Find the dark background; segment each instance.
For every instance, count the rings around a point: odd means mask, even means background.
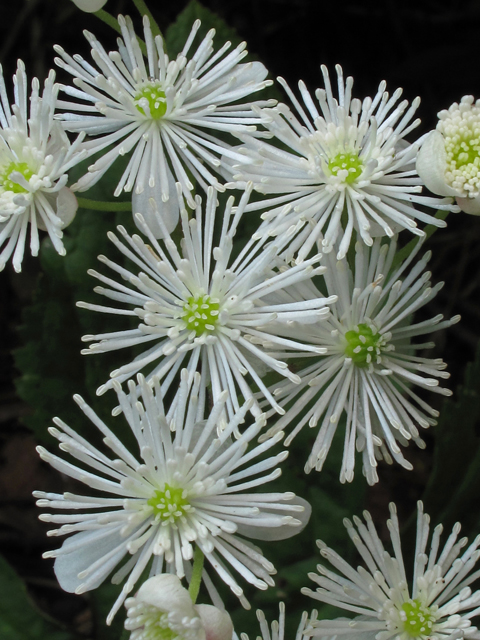
[[[333,76],[333,65],[341,63],[345,74],[355,77],[354,95],[360,98],[374,94],[379,82],[386,78],[390,92],[402,85],[406,98],[423,97],[418,114],[422,121],[419,134],[436,126],[436,113],[468,93],[480,98],[480,2],[382,0],[365,2],[324,2],[317,0],[203,0],[202,4],[217,13],[247,41],[249,50],[269,68],[272,78],[281,75],[293,86],[302,78],[312,91],[321,84],[319,64],[327,64]],[[74,618],[76,632],[89,634],[91,626],[88,609],[76,603],[80,600],[64,596],[57,588],[49,564],[39,558],[46,545],[45,526],[38,522],[30,491],[50,483],[53,473],[38,461],[31,434],[21,423],[31,409],[16,396],[14,380],[17,376],[10,350],[22,344],[18,332],[24,306],[29,302],[37,280],[38,261],[26,258],[21,276],[14,274],[10,264],[0,275],[0,546],[5,556],[25,580],[33,596],[54,617],[68,621]],[[450,214],[447,228],[434,235],[427,245],[434,251],[431,263],[434,282],[445,280],[446,286],[428,307],[425,318],[440,312],[448,317],[460,312],[463,322],[435,337],[438,356],[447,360],[452,376],[449,386],[454,389],[462,382],[466,363],[473,360],[480,332],[480,275],[479,262],[480,218],[459,214]],[[24,60],[29,77],[44,78],[53,64],[52,44],[59,43],[70,53],[77,52],[88,58],[89,50],[81,32],[84,27],[95,32],[107,49],[114,49],[113,31],[93,16],[78,11],[70,0],[0,0],[0,57],[8,87],[19,57]],[[433,439],[427,434],[428,451],[420,452],[410,448],[405,456],[415,462],[415,471],[408,474],[396,467],[381,470],[381,484],[368,491],[367,504],[384,521],[389,500],[397,500],[401,514],[410,515],[427,482],[435,449]],[[152,0],[148,5],[164,30],[187,5],[187,1]],[[109,0],[104,8],[112,13],[126,12],[136,14],[130,0]],[[428,399],[440,407],[439,398]]]

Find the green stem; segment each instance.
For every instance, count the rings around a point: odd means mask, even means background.
[[[116,18],[115,18],[105,10],[100,10],[92,14],[97,17],[117,32],[117,33],[122,34],[120,27]],[[141,50],[144,55],[147,56],[147,50],[144,41],[137,37],[138,42]]]
[[[147,15],[150,21],[151,30],[152,30],[153,37],[160,35],[163,40],[163,36],[157,22],[151,12],[148,8],[144,0],[133,0],[134,3],[141,16]]]
[[[404,261],[405,261],[418,243],[418,238],[413,238],[410,242],[396,253],[392,266],[392,271],[398,266]],[[441,227],[432,224],[428,224],[424,229],[426,238],[427,239],[436,231]],[[443,220],[448,216],[449,211],[438,210],[435,216],[438,219]]]
[[[202,580],[202,576],[204,561],[204,555],[199,546],[196,544],[194,555],[194,559],[191,578],[189,586],[189,593],[193,603],[195,604],[197,599],[201,584]]]
[[[119,26],[118,22],[110,13],[102,9],[95,12],[93,14],[116,31],[121,34],[121,30]]]
[[[132,206],[131,202],[110,202],[98,201],[81,197],[77,199],[79,207],[85,209],[103,211],[111,211],[109,212],[118,211],[132,211]]]

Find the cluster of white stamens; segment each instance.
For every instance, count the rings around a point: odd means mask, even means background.
[[[453,188],[460,191],[463,197],[476,197],[480,192],[480,99],[474,104],[474,96],[464,96],[459,104],[455,103],[447,110],[440,111],[437,129],[444,136],[446,155],[446,165],[445,178],[447,183]]]

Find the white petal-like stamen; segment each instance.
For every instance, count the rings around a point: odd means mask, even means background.
[[[431,343],[411,343],[412,339],[449,326],[459,320],[459,315],[444,321],[442,314],[416,324],[412,319],[413,314],[435,296],[442,284],[432,287],[429,272],[424,272],[431,253],[414,263],[422,242],[421,240],[405,262],[392,269],[396,248],[396,240],[384,242],[377,238],[370,249],[360,242],[356,246],[355,269],[351,271],[345,258],[337,262],[332,252],[324,256],[321,261],[327,268],[324,276],[327,292],[339,294],[327,321],[304,327],[305,339],[325,349],[326,356],[311,356],[313,363],[299,372],[302,382],[295,386],[285,380],[271,389],[276,399],[287,411],[266,434],[271,435],[293,423],[293,430],[286,440],[287,446],[306,423],[320,429],[305,468],[306,472],[322,469],[342,414],[346,413],[345,447],[340,476],[342,482],[353,480],[356,450],[362,452],[363,472],[371,485],[377,482],[377,460],[396,461],[409,470],[412,465],[403,457],[398,442],[406,446],[411,439],[422,449],[425,445],[418,432],[418,426],[425,428],[435,424],[438,413],[410,389],[413,384],[444,395],[451,395],[450,391],[439,386],[439,380],[450,377],[442,360],[416,356],[416,350],[435,346]]]
[[[480,590],[472,592],[470,585],[478,578],[478,571],[473,570],[480,556],[480,535],[468,547],[466,538],[458,539],[460,524],[456,524],[441,553],[439,550],[440,536],[443,530],[442,524],[435,527],[428,552],[427,547],[431,518],[423,512],[423,504],[418,502],[417,534],[413,578],[408,581],[402,557],[399,525],[395,504],[390,505],[391,518],[387,523],[393,547],[393,556],[384,548],[368,512],[364,512],[365,523],[356,516],[353,523],[345,518],[344,524],[366,566],[355,570],[322,541],[317,542],[322,558],[329,561],[334,570],[318,564],[318,574],[312,573],[308,577],[319,586],[316,590],[302,589],[302,593],[322,602],[337,606],[360,616],[352,619],[320,620],[313,623],[312,637],[367,638],[379,640],[455,640],[463,638],[480,639],[480,633],[470,620],[479,614]]]
[[[215,401],[224,388],[231,393],[225,409],[232,418],[238,406],[236,398],[239,391],[246,400],[254,397],[248,380],[253,380],[275,411],[283,412],[261,379],[262,369],[275,371],[296,384],[301,380],[289,370],[284,360],[292,352],[321,353],[322,349],[305,341],[300,331],[290,338],[283,337],[277,327],[315,323],[328,317],[328,305],[336,300],[335,294],[325,298],[317,293],[305,298],[303,287],[309,284],[311,276],[323,272],[325,267],[319,267],[320,254],[290,269],[277,256],[282,244],[271,244],[264,248],[254,241],[249,242],[237,258],[232,257],[235,233],[248,200],[249,189],[243,196],[238,206],[233,208],[233,196],[229,200],[224,212],[217,212],[216,193],[210,188],[204,213],[198,198],[194,219],[189,219],[186,210],[182,211],[183,240],[179,251],[164,226],[161,217],[155,218],[165,233],[164,243],[156,240],[140,215],[137,219],[148,238],[148,245],[138,236],[131,237],[119,226],[124,242],[111,233],[110,238],[124,255],[131,259],[139,270],[127,270],[101,256],[100,260],[121,275],[126,286],[91,270],[104,286],[97,287],[96,291],[115,301],[122,303],[131,309],[79,303],[84,308],[115,314],[137,316],[141,321],[137,329],[83,337],[84,341],[94,342],[83,353],[100,353],[133,345],[146,345],[147,349],[134,360],[111,373],[112,379],[96,391],[102,393],[113,386],[113,379],[123,382],[149,366],[148,381],[155,375],[161,379],[164,393],[174,381],[181,366],[187,366],[191,377],[198,366],[208,372]],[[222,225],[218,246],[214,248],[213,241],[216,218]],[[256,399],[251,412],[257,416],[261,413]],[[273,348],[279,351],[270,356]]]
[[[270,629],[263,611],[257,609],[257,617],[260,625],[261,637],[258,637],[258,640],[285,640],[285,606],[283,602],[279,604],[279,619],[272,622]],[[317,620],[317,611],[313,610],[310,616],[305,611],[303,614],[295,636],[295,640],[308,640],[311,636],[311,625]],[[248,634],[241,633],[241,640],[249,640]]]
[[[290,493],[249,493],[249,489],[260,486],[281,473],[277,466],[285,455],[257,458],[282,438],[276,437],[247,451],[249,445],[259,434],[264,420],[259,419],[234,440],[232,435],[244,421],[250,403],[240,408],[218,436],[218,419],[227,400],[227,392],[222,393],[209,414],[205,415],[205,397],[199,374],[195,375],[189,394],[189,373],[184,369],[179,390],[166,414],[164,410],[158,379],[153,381],[154,389],[139,375],[140,390],[143,403],[137,401],[138,393],[134,383],[130,383],[128,396],[115,384],[121,409],[138,444],[138,455],[131,454],[119,439],[78,395],[74,400],[102,433],[111,457],[96,448],[57,418],[50,433],[61,442],[60,448],[78,461],[80,465],[69,463],[38,446],[39,456],[60,472],[100,492],[104,497],[35,492],[39,507],[73,511],[73,514],[43,514],[41,520],[61,525],[48,533],[53,537],[73,533],[58,550],[46,552],[45,557],[55,557],[55,571],[60,584],[66,591],[80,593],[95,589],[116,569],[112,582],[127,580],[107,619],[109,623],[148,566],[152,575],[168,572],[182,578],[189,573],[195,545],[199,546],[211,568],[224,580],[245,606],[249,606],[235,577],[225,565],[261,590],[273,584],[274,567],[247,538],[271,540],[289,537],[302,530],[311,514],[309,504]],[[118,565],[130,555],[129,559],[118,570]]]
[[[277,236],[286,233],[293,235],[288,254],[300,260],[305,258],[322,232],[322,251],[329,252],[337,240],[337,256],[340,260],[346,255],[354,231],[369,246],[375,236],[390,236],[404,228],[420,236],[424,232],[417,228],[417,221],[445,227],[445,222],[423,212],[414,205],[426,206],[442,210],[459,210],[448,200],[421,196],[422,182],[415,170],[415,162],[419,145],[406,143],[405,136],[420,123],[413,118],[421,100],[415,99],[409,108],[407,100],[397,103],[402,93],[400,88],[391,97],[386,91],[386,82],[380,83],[377,94],[362,101],[352,97],[353,78],[344,79],[342,68],[337,65],[339,98],[334,97],[327,69],[322,66],[325,88],[316,90],[319,109],[302,81],[299,85],[303,107],[283,79],[279,78],[295,108],[296,114],[284,104],[261,110],[265,126],[287,149],[280,149],[259,139],[245,139],[245,146],[238,151],[244,155],[243,162],[230,161],[235,180],[228,186],[243,186],[247,180],[253,181],[256,190],[271,197],[249,206],[249,210],[267,209],[262,215],[264,222],[256,234]]]

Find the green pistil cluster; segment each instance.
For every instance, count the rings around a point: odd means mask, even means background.
[[[347,344],[345,348],[345,355],[352,359],[353,363],[359,367],[363,367],[367,366],[379,356],[381,352],[381,348],[383,341],[382,336],[374,329],[370,326],[362,323],[358,325],[352,330],[346,332],[345,337]]]
[[[149,605],[144,605],[144,611],[141,612],[145,619],[144,623],[144,627],[142,631],[142,640],[182,640],[181,636],[180,636],[168,626],[168,614],[160,612],[157,608]]]
[[[137,110],[144,115],[148,115],[139,103],[143,99],[147,99],[151,117],[155,120],[162,118],[165,114],[167,109],[166,97],[165,92],[161,89],[159,84],[152,83],[146,85],[135,95],[134,99]]]
[[[469,164],[473,164],[478,167],[480,164],[480,138],[473,135],[468,131],[461,136],[457,136],[457,138],[454,142],[450,143],[447,153],[448,159],[457,169]]]
[[[182,316],[186,322],[187,328],[194,331],[199,336],[206,332],[210,332],[214,330],[217,322],[220,308],[219,300],[211,297],[209,294],[197,295],[189,297],[183,308],[183,312]]]
[[[404,630],[409,636],[414,637],[430,636],[432,634],[435,618],[428,607],[422,605],[418,599],[406,601],[402,606],[402,609],[406,616],[404,623]]]
[[[183,516],[191,508],[187,498],[185,490],[181,488],[175,488],[166,483],[164,489],[155,491],[154,495],[147,501],[148,505],[152,507],[155,517],[160,521],[173,523],[179,518]]]
[[[0,168],[0,186],[6,191],[11,191],[15,193],[27,193],[26,189],[20,185],[12,181],[10,177],[13,172],[17,172],[22,174],[28,182],[33,174],[28,164],[24,162],[12,163]]]
[[[340,170],[344,170],[348,171],[348,176],[344,179],[344,183],[351,184],[361,175],[363,167],[363,163],[356,153],[350,152],[344,152],[337,155],[328,162],[328,167],[332,175],[337,176]]]

